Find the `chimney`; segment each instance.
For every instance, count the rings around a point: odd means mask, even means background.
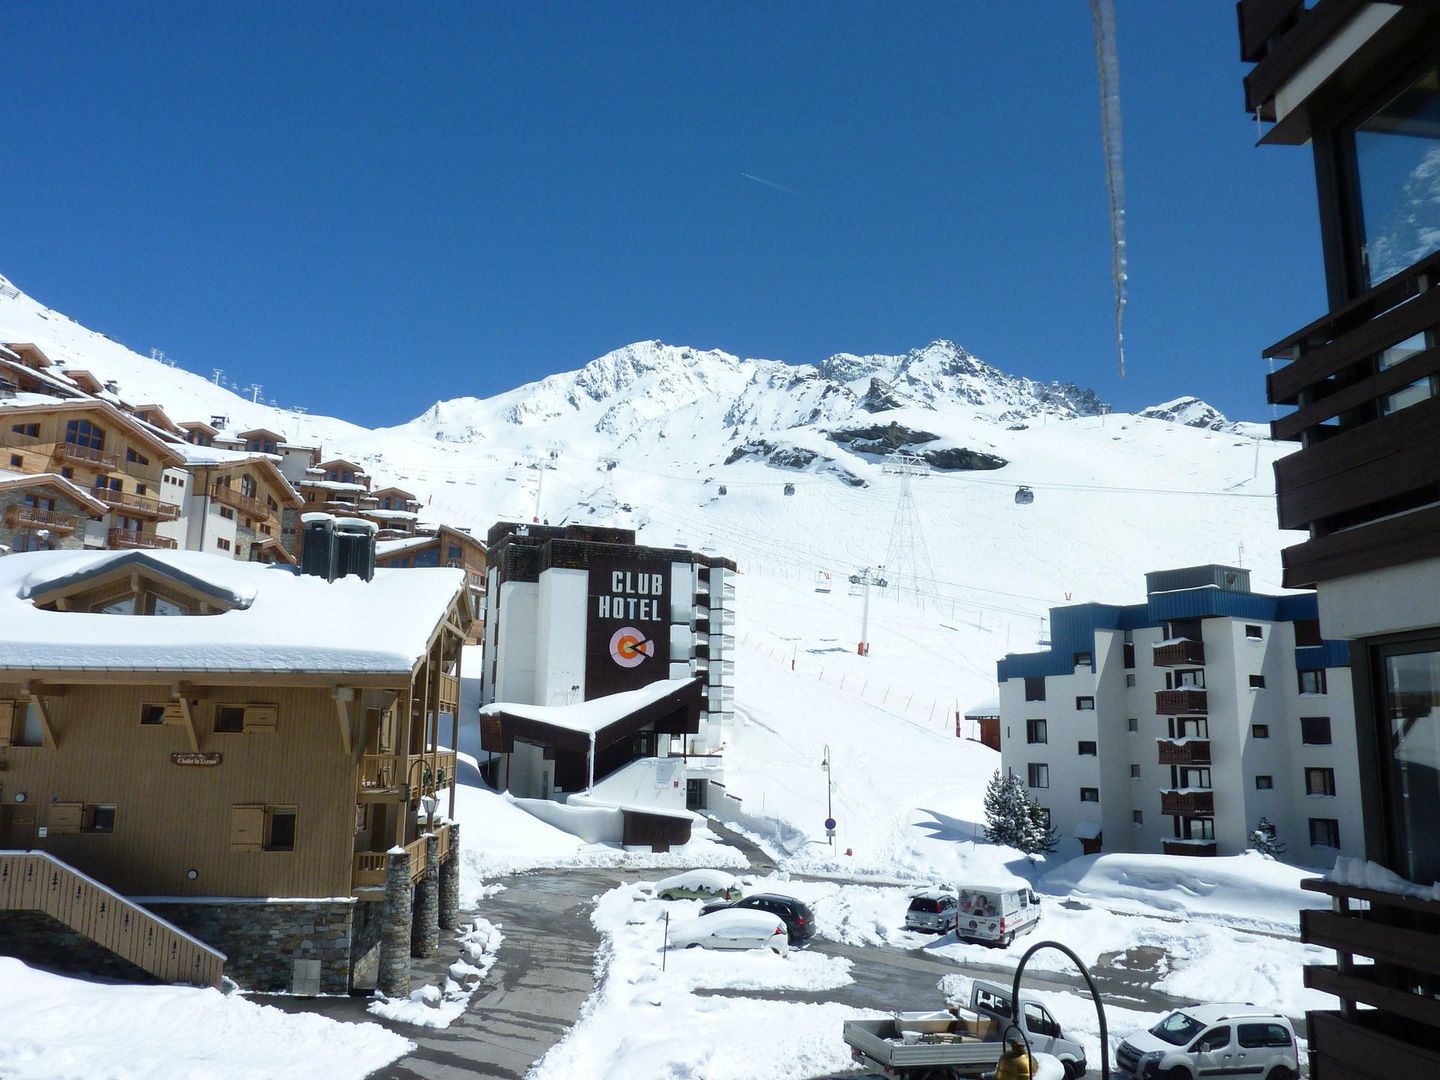
[[[348,517],[336,519],[334,523],[337,553],[334,579],[354,575],[366,581],[373,579],[375,568],[377,526],[366,519]]]

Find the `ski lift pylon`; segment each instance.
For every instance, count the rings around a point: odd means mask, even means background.
[[[1030,487],[1022,485],[1017,488],[1014,497],[1015,504],[1025,506],[1033,504],[1034,500],[1034,493]]]

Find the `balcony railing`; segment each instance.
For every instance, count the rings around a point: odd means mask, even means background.
[[[177,543],[175,539],[151,533],[146,533],[136,530],[112,528],[107,531],[107,546],[113,549],[177,549]]]
[[[1156,714],[1165,716],[1184,715],[1202,715],[1208,713],[1208,702],[1207,693],[1204,689],[1184,688],[1185,689],[1156,691]]]
[[[381,887],[385,885],[388,863],[388,851],[363,851],[354,853],[352,859],[352,889]],[[410,881],[413,885],[425,876],[427,845],[426,837],[422,835],[404,846]],[[437,838],[439,862],[443,863],[450,857],[453,846],[452,828],[448,825],[438,825],[433,829]]]
[[[1331,896],[1332,910],[1301,910],[1301,941],[1336,951],[1335,966],[1308,965],[1304,970],[1304,984],[1341,1000],[1338,1012],[1308,1012],[1311,1075],[1331,1080],[1376,1076],[1440,1077],[1440,997],[1440,901],[1338,884],[1320,879],[1302,881],[1302,889]]]
[[[1214,795],[1212,790],[1199,791],[1191,790],[1167,790],[1161,792],[1161,813],[1167,815],[1176,815],[1189,817],[1202,816],[1214,816]]]
[[[271,508],[261,500],[244,494],[224,484],[217,483],[212,486],[211,494],[215,500],[252,518],[264,518],[276,516],[278,511]]]
[[[383,852],[356,852],[353,857],[352,876],[352,884],[354,888],[383,887],[385,883],[387,867],[387,853]]]
[[[180,515],[180,507],[176,504],[169,503],[138,494],[96,487],[90,491],[92,495],[113,509],[124,512],[154,517],[162,521],[176,520]]]
[[[1170,739],[1162,738],[1157,740],[1159,764],[1185,766],[1211,764],[1211,748],[1209,739],[1196,737],[1188,737],[1181,739]]]
[[[1186,639],[1155,645],[1153,656],[1153,666],[1160,667],[1205,666],[1205,650],[1203,642]]]
[[[79,526],[79,520],[75,515],[42,509],[28,505],[20,504],[9,507],[5,512],[4,518],[6,526],[12,530],[28,531],[45,530],[64,535],[71,535]]]
[[[120,455],[115,452],[83,446],[67,442],[60,442],[53,447],[52,454],[57,461],[69,461],[106,469],[119,469],[121,461]]]
[[[446,674],[440,674],[439,705],[441,710],[454,713],[458,711],[460,696],[460,681],[457,676]]]
[[[410,755],[384,754],[365,754],[359,759],[357,775],[357,791],[361,796],[373,799],[404,799],[432,793],[451,784],[455,778],[456,756],[453,751],[438,751],[434,753]]]
[[[1171,838],[1167,838],[1162,841],[1163,853],[1167,855],[1194,856],[1204,856],[1213,857],[1217,855],[1217,844],[1212,840],[1187,840]]]

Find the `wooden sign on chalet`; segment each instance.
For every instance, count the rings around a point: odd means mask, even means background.
[[[170,756],[171,763],[180,766],[203,767],[212,767],[220,765],[222,761],[222,754],[218,752],[193,752],[174,752]]]

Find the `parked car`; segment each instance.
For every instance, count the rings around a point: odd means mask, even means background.
[[[1298,1047],[1291,1021],[1279,1013],[1249,1004],[1222,1003],[1193,1005],[1173,1012],[1147,1031],[1130,1035],[1120,1044],[1116,1056],[1117,1068],[1122,1075],[1148,1080],[1197,1080],[1201,1077],[1228,1075],[1256,1077],[1260,1080],[1294,1080],[1300,1075]]]
[[[665,878],[655,884],[654,895],[661,900],[695,899],[709,900],[713,899],[738,900],[743,894],[740,880],[731,874],[719,870],[701,869],[686,872]]]
[[[1021,883],[1004,885],[961,885],[958,894],[958,914],[955,927],[957,938],[1006,947],[1019,935],[1033,931],[1041,919],[1039,899],[1029,887]]]
[[[789,936],[784,922],[778,916],[763,911],[725,909],[672,925],[670,929],[670,940],[673,947],[736,950],[767,948],[782,956],[788,955]]]
[[[958,912],[958,899],[955,893],[949,889],[932,888],[913,894],[905,918],[905,928],[923,932],[943,933],[955,929]]]
[[[735,901],[715,900],[706,904],[702,910],[702,915],[707,916],[714,912],[728,910],[758,910],[777,916],[786,924],[790,945],[801,945],[815,934],[814,914],[806,904],[795,898],[779,894],[767,893],[757,893]]]

